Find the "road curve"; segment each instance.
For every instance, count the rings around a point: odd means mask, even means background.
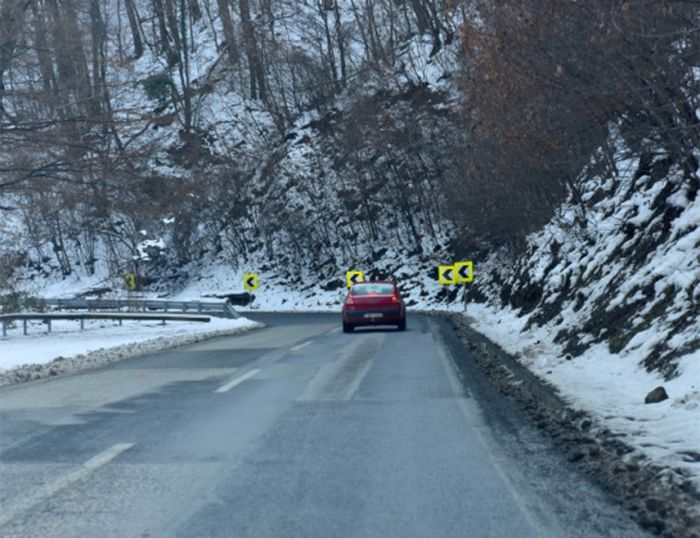
[[[343,335],[338,315],[259,314],[250,316],[267,324],[262,330],[125,361],[87,373],[0,389],[0,536],[7,537],[304,537],[467,537],[594,536],[637,537],[645,535],[610,498],[563,457],[512,402],[502,397],[470,362],[447,320],[412,314],[407,333],[370,329]],[[454,360],[463,361],[461,379],[455,375]]]

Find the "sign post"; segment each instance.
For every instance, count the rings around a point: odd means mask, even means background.
[[[137,279],[135,273],[128,273],[123,276],[124,282],[124,288],[127,293],[127,302],[129,311],[137,311],[139,306],[136,306],[136,300],[139,296],[135,293],[137,289]]]
[[[474,278],[473,269],[473,261],[464,261],[455,263],[456,282],[462,284],[463,289],[463,293],[462,297],[465,309],[466,311],[467,301],[467,284],[473,282]]]

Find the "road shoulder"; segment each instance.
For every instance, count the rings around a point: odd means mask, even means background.
[[[537,427],[545,432],[567,456],[568,461],[580,467],[616,499],[644,529],[656,535],[700,537],[700,516],[697,509],[700,502],[700,496],[689,481],[677,469],[665,468],[651,461],[626,443],[622,437],[596,423],[594,418],[585,412],[571,407],[557,394],[556,389],[535,375],[483,335],[474,330],[462,314],[443,314],[452,324],[462,349],[455,361],[462,376],[466,375],[475,364],[503,394],[517,402]]]

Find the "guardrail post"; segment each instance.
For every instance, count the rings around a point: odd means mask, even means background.
[[[236,319],[240,317],[240,314],[233,307],[229,302],[226,302],[224,306],[224,312],[228,314],[228,316],[232,319]]]
[[[81,317],[80,320],[80,328],[82,332],[84,329],[84,318]]]
[[[48,334],[49,333],[51,333],[51,319],[47,319]]]
[[[166,321],[164,317],[162,320],[161,326],[162,325],[166,325]]]
[[[3,337],[6,337],[7,335],[7,322],[4,320],[3,319],[2,326]]]
[[[117,321],[119,322],[119,326],[122,326],[123,320],[121,318]]]
[[[28,335],[27,330],[27,321],[25,318],[23,321],[23,333],[26,337],[27,333]]]

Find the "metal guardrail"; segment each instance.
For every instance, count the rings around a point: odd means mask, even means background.
[[[122,313],[118,312],[110,313],[103,312],[101,313],[28,313],[6,314],[0,315],[0,321],[2,324],[2,333],[3,337],[7,337],[7,328],[8,324],[14,321],[23,321],[23,334],[27,336],[27,321],[36,320],[46,322],[49,334],[51,331],[51,320],[79,320],[81,330],[84,330],[84,320],[117,320],[121,326],[123,320],[160,320],[164,324],[169,321],[203,322],[207,323],[211,321],[210,316],[203,316],[159,313]]]
[[[39,303],[48,306],[55,307],[62,310],[115,311],[127,310],[145,312],[149,311],[178,312],[196,312],[200,314],[208,314],[216,317],[231,318],[239,318],[240,314],[235,310],[229,302],[176,301],[170,301],[139,299],[39,299]]]

